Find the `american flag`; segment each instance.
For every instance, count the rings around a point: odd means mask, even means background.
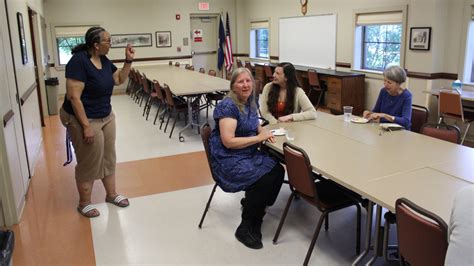
[[[225,66],[227,71],[229,72],[232,70],[234,59],[233,61],[232,45],[230,31],[229,20],[229,16],[227,11],[226,13],[226,28],[225,47]]]

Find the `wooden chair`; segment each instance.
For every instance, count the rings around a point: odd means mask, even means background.
[[[436,124],[424,123],[420,130],[420,133],[429,136],[457,144],[461,144],[461,134],[460,130],[457,126],[451,125],[440,124],[440,125]]]
[[[209,146],[209,141],[212,131],[211,126],[207,123],[201,127],[201,137],[205,151],[208,163],[209,168],[211,172],[211,175],[214,181],[215,181],[214,173],[213,173],[211,165],[211,156]],[[202,225],[206,215],[208,211],[215,192],[217,187],[218,186],[216,182],[215,182],[209,198],[207,202],[206,206],[199,223],[198,228],[202,229]]]
[[[448,245],[447,238],[447,224],[438,216],[426,210],[405,198],[396,200],[397,227],[397,231],[400,259],[401,265],[406,265],[406,261],[411,265],[444,265],[445,258]]]
[[[242,68],[243,66],[242,61],[240,59],[236,59],[236,63],[238,68]]]
[[[319,95],[317,100],[315,109],[317,110],[319,107],[325,91],[319,80],[318,74],[316,70],[312,69],[308,69],[307,73],[308,77],[308,82],[310,87],[308,93],[308,98],[312,99],[310,97],[313,92],[319,92]]]
[[[411,131],[413,132],[420,133],[421,128],[423,124],[427,123],[429,115],[429,111],[426,107],[414,104],[412,106],[411,127]]]
[[[253,67],[252,64],[249,62],[251,61],[245,61],[245,66],[250,72],[253,76],[255,73],[254,65]]]
[[[216,77],[217,75],[216,71],[212,69],[211,68],[208,72],[208,75]]]
[[[164,116],[166,115],[166,102],[165,98],[164,91],[160,84],[157,80],[153,80],[153,85],[155,95],[156,93],[156,98],[158,102],[158,107],[153,124],[155,125],[160,112],[162,109],[164,110],[161,118],[160,119],[160,130],[164,120]]]
[[[223,99],[225,95],[225,93],[217,92],[213,93],[210,93],[206,94],[206,102],[203,108],[205,107],[206,109],[206,118],[208,118],[209,111],[209,107],[214,106],[216,106],[218,102],[219,101]],[[215,70],[211,69],[208,71],[208,75],[216,77],[217,74]]]
[[[172,66],[173,64],[173,62],[171,61],[169,61],[169,66]]]
[[[174,97],[169,87],[165,84],[163,88],[165,92],[166,102],[169,112],[169,113],[165,127],[164,132],[166,132],[169,122],[169,121],[174,113],[175,115],[174,120],[169,137],[170,138],[171,138],[177,121],[179,118],[180,114],[184,114],[185,118],[187,117],[188,110],[187,103],[182,101],[177,100],[180,99],[175,97]]]
[[[180,63],[179,62],[175,62],[174,66],[176,67],[180,67]]]
[[[264,68],[265,79],[265,83],[267,83],[273,81],[273,72],[269,64],[265,64],[263,68]]]
[[[461,140],[461,144],[463,143],[468,132],[472,121],[474,121],[474,112],[468,112],[464,111],[462,104],[461,96],[458,90],[447,90],[445,89],[440,91],[439,95],[438,112],[439,119],[438,120],[438,124],[443,123],[445,118],[449,118],[457,120],[461,122],[466,125],[465,131]]]
[[[298,147],[287,142],[283,144],[284,157],[286,162],[287,171],[290,187],[293,188],[272,243],[276,244],[284,222],[293,199],[298,196],[318,209],[322,214],[320,217],[313,235],[312,240],[306,255],[303,265],[307,265],[309,261],[321,227],[324,220],[326,220],[326,224],[325,229],[328,229],[327,216],[332,212],[351,206],[356,206],[357,210],[356,247],[356,254],[360,253],[360,223],[361,217],[360,206],[358,202],[346,193],[336,184],[328,180],[316,182],[314,180],[310,161],[305,151]]]
[[[206,72],[204,68],[202,66],[199,70],[199,72],[205,74]]]

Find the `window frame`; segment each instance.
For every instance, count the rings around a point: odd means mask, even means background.
[[[384,7],[376,8],[358,9],[353,11],[353,23],[352,40],[353,54],[351,70],[358,72],[370,73],[378,75],[382,75],[384,71],[363,68],[363,42],[364,34],[363,29],[365,25],[357,25],[357,19],[359,15],[372,15],[378,13],[401,13],[402,18],[401,21],[401,27],[400,52],[400,65],[403,69],[405,65],[406,48],[407,24],[407,5],[402,5],[400,6]],[[393,24],[395,23],[373,23],[373,25],[384,25]]]
[[[474,87],[474,47],[472,47],[474,44],[474,0],[468,1],[467,2],[464,8],[463,21],[463,38],[460,43],[465,47],[461,47],[461,51],[464,51],[462,60],[460,60],[458,73],[462,74],[457,78],[462,81],[463,85],[472,88]]]
[[[365,58],[366,52],[366,44],[369,42],[366,42],[366,27],[369,26],[375,26],[396,25],[401,25],[402,28],[403,26],[400,22],[400,24],[376,24],[360,26],[362,27],[362,33],[361,40],[362,38],[361,45],[361,59],[360,57],[361,62],[360,67],[364,70],[373,71],[377,72],[378,71],[383,72],[383,70],[371,68],[367,67]],[[384,42],[377,42],[377,44],[386,44],[384,45],[391,44],[398,44],[400,47],[400,60],[401,58],[401,51],[402,43]],[[403,28],[402,29],[403,32]]]
[[[270,60],[271,48],[270,50],[271,34],[270,23],[270,19],[258,19],[256,20],[251,20],[250,22],[249,33],[249,58],[252,59],[268,61]],[[266,57],[261,57],[258,48],[259,47],[258,40],[259,42],[258,35],[258,31],[266,28],[267,32],[267,48],[268,56]]]

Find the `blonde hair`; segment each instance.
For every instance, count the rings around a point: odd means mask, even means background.
[[[244,108],[247,103],[251,104],[250,105],[251,110],[257,110],[256,96],[255,91],[255,81],[250,71],[246,68],[241,67],[234,70],[230,81],[230,89],[229,93],[225,96],[227,97],[233,100],[233,101],[237,106],[240,112],[242,113],[244,112]],[[238,97],[237,94],[233,91],[233,87],[238,77],[243,73],[247,73],[251,79],[252,83],[252,94],[247,101],[248,102],[241,102]]]

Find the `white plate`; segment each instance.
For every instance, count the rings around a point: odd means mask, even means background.
[[[369,120],[365,118],[361,117],[352,117],[351,120],[351,122],[358,123],[362,124],[370,122],[369,121]]]
[[[273,129],[269,131],[275,136],[284,136],[286,134],[286,130],[282,128],[278,129]]]

